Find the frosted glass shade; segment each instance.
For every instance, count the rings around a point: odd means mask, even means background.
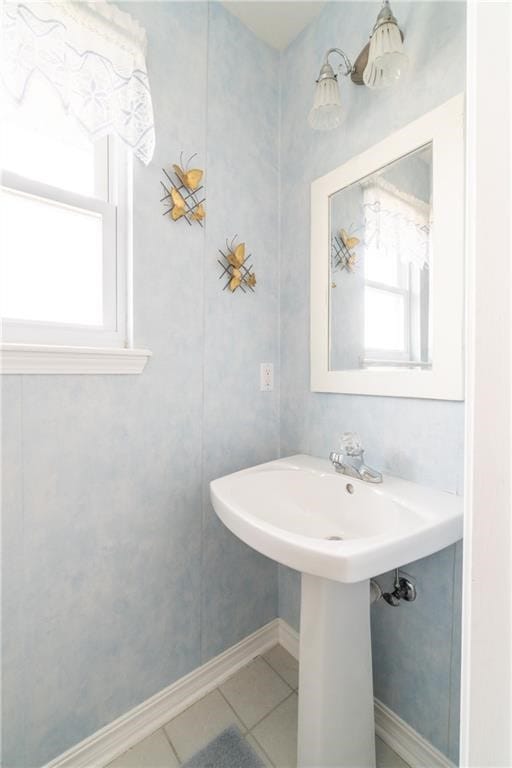
[[[408,66],[408,58],[404,51],[400,30],[395,22],[381,23],[375,30],[370,41],[368,62],[363,74],[363,81],[369,88],[380,88],[389,86],[399,79]]]
[[[315,91],[313,106],[309,114],[308,119],[309,123],[313,129],[320,130],[328,130],[333,129],[339,126],[343,119],[343,110],[341,104],[339,86],[337,80],[333,77],[326,77],[318,80]]]

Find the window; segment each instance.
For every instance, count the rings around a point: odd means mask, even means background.
[[[374,183],[368,184],[364,191],[365,227],[364,276],[365,306],[365,353],[362,365],[391,363],[426,367],[430,365],[428,312],[429,286],[430,209],[425,202],[405,193],[382,179],[378,179]]]
[[[365,348],[367,356],[371,358],[385,357],[389,360],[406,360],[409,356],[410,324],[409,320],[410,284],[409,266],[401,262],[398,250],[383,249],[378,239],[374,237],[365,248]]]
[[[92,142],[73,117],[66,115],[57,91],[40,75],[31,78],[29,97],[20,109],[9,108],[2,126],[4,151],[2,184],[3,232],[1,255],[1,300],[4,342],[97,347],[123,347],[127,345],[127,265],[130,249],[130,224],[131,157],[118,140],[111,137]]]

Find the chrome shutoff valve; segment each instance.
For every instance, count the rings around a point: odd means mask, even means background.
[[[416,588],[412,581],[405,575],[400,575],[399,570],[395,568],[395,577],[392,592],[382,593],[382,598],[391,606],[396,607],[400,604],[401,600],[405,600],[407,602],[411,602],[415,600],[417,595]]]

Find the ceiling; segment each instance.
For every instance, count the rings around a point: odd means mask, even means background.
[[[298,0],[223,0],[222,5],[239,19],[261,39],[278,50],[284,50],[289,44],[320,12],[325,4],[325,0],[306,1]]]

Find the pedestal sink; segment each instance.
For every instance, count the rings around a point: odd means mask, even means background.
[[[298,455],[250,468],[213,481],[210,487],[212,503],[219,518],[240,539],[259,552],[302,573],[300,644],[298,768],[373,768],[375,764],[373,698],[371,655],[369,581],[371,577],[433,553],[462,538],[462,501],[460,497],[387,476],[382,484],[373,485],[336,473],[329,461],[304,455]]]

